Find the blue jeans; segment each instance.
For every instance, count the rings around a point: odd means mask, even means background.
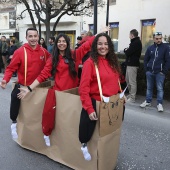
[[[158,103],[162,104],[163,100],[163,95],[164,93],[163,88],[164,84],[165,76],[163,73],[159,73],[155,74],[148,71],[146,72],[147,86],[146,96],[146,100],[149,104],[152,100],[153,93],[154,83],[155,82],[156,82],[157,94],[157,104],[160,104]]]

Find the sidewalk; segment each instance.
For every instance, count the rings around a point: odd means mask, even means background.
[[[140,105],[142,103],[145,101],[145,96],[137,95],[136,98],[136,102],[134,103],[128,103],[126,104],[127,108],[129,104],[129,106],[133,106],[137,109],[138,108],[141,110],[145,108],[141,108]],[[159,112],[159,113],[163,113],[166,112],[164,113],[166,113],[170,114],[170,101],[164,100],[163,101],[163,105],[164,111],[165,112]],[[155,111],[158,112],[158,111],[157,110],[157,103],[156,98],[153,98],[151,107],[147,107],[147,109],[151,110],[155,112]]]

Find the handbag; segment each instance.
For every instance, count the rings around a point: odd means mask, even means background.
[[[110,134],[114,132],[121,127],[122,121],[123,112],[124,104],[124,98],[120,98],[120,94],[113,95],[106,99],[109,101],[103,100],[105,99],[102,92],[101,83],[98,68],[96,64],[95,65],[96,72],[98,84],[100,96],[101,97],[101,101],[99,105],[99,135],[102,137],[106,135]],[[120,90],[122,92],[119,80],[117,83],[119,84]]]

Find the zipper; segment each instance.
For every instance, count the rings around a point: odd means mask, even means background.
[[[155,57],[153,61],[152,67],[152,71],[153,70],[155,61],[158,56],[158,46],[156,44]],[[153,72],[154,72],[155,71],[153,71]]]

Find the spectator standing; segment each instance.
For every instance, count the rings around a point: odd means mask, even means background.
[[[77,43],[75,47],[75,49],[78,49],[81,44],[82,37],[80,36],[78,36],[77,39]]]
[[[2,72],[2,68],[3,64],[1,51],[2,47],[2,42],[0,38],[0,74]]]
[[[6,42],[6,37],[4,36],[1,37],[2,45],[1,50],[3,65],[4,63],[4,71],[6,69],[7,65],[7,54],[8,46]]]
[[[144,61],[144,68],[146,73],[147,87],[146,96],[146,100],[139,106],[143,108],[147,106],[151,106],[152,99],[153,93],[154,84],[156,81],[157,95],[157,108],[159,112],[163,112],[163,107],[162,102],[163,104],[163,99],[164,89],[163,91],[165,77],[168,72],[168,71],[170,68],[170,49],[167,44],[162,43],[162,33],[160,32],[156,32],[153,34],[154,44],[150,46],[149,46],[145,54]]]
[[[43,48],[47,49],[47,46],[45,42],[44,38],[41,38],[39,42],[39,43]]]
[[[49,40],[49,44],[47,48],[48,52],[51,54],[52,54],[55,40],[55,37],[50,37]]]
[[[12,39],[10,41],[10,46],[8,52],[8,54],[7,63],[10,64],[11,60],[13,57],[14,52],[17,50],[17,46],[15,45],[15,41],[16,40]],[[12,77],[16,77],[17,76],[17,72],[14,72],[12,76]]]
[[[137,71],[139,67],[140,63],[139,61],[141,54],[142,48],[142,44],[140,38],[138,36],[138,31],[135,29],[134,29],[130,31],[129,37],[131,41],[129,48],[125,48],[124,50],[126,57],[126,62],[127,66],[126,71],[126,82],[128,87],[129,93],[128,97],[127,102],[135,102],[137,89]]]
[[[18,137],[17,130],[17,119],[19,111],[20,103],[20,99],[17,98],[17,94],[20,92],[18,88],[21,86],[26,86],[31,91],[30,87],[29,86],[36,78],[41,72],[43,69],[45,65],[46,61],[50,56],[50,54],[38,44],[38,31],[34,28],[28,28],[26,31],[26,38],[28,42],[14,52],[14,54],[10,63],[7,67],[2,81],[0,82],[0,86],[4,89],[5,89],[7,84],[11,78],[14,72],[17,71],[18,75],[18,84],[16,84],[11,94],[10,116],[10,117],[12,121],[11,129],[11,133],[12,137],[15,141]],[[27,58],[27,68],[25,65],[25,58]]]

